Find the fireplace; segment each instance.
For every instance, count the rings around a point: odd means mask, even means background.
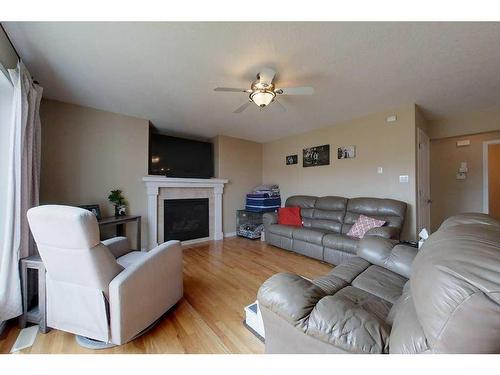
[[[209,233],[208,237],[204,237],[185,241],[190,243],[206,241],[207,240],[222,240],[224,236],[222,228],[222,201],[224,186],[229,180],[216,178],[208,179],[174,178],[159,176],[147,176],[143,178],[145,185],[148,198],[148,215],[146,223],[148,231],[148,240],[147,249],[152,249],[167,240],[164,236],[165,227],[164,200],[189,199],[197,199],[204,198],[208,199],[209,211]]]
[[[195,198],[191,199],[164,199],[164,241],[173,240],[178,240],[183,241],[209,237],[209,198]]]

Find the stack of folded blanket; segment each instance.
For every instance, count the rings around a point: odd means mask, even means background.
[[[281,207],[281,202],[279,186],[277,185],[262,185],[253,189],[253,191],[247,194],[246,199],[246,210],[254,212],[272,212],[276,210]]]

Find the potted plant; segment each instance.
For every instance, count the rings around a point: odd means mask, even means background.
[[[115,189],[117,190],[112,190],[109,196],[108,195],[108,199],[114,206],[114,213],[115,217],[122,216],[126,215],[126,202],[121,190],[119,189]]]

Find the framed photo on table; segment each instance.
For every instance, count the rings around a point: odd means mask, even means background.
[[[95,204],[91,205],[81,205],[77,207],[79,207],[87,210],[91,212],[96,216],[97,220],[100,220],[101,218],[101,213],[99,205]]]

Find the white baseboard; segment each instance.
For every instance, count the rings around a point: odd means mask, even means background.
[[[224,234],[224,238],[233,237],[237,236],[236,235],[236,232],[229,232],[231,233],[226,233]]]

